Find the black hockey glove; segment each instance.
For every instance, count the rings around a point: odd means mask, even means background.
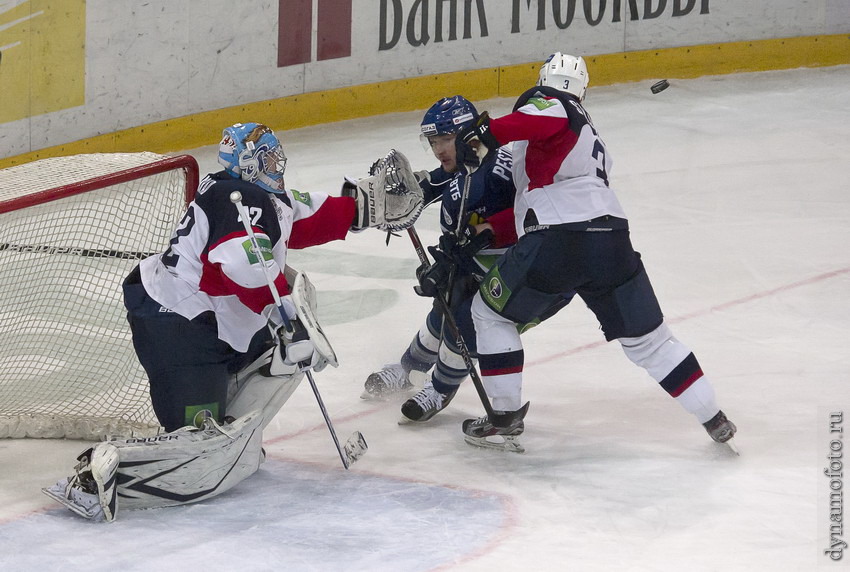
[[[457,164],[465,166],[470,173],[479,167],[486,158],[497,150],[500,145],[490,130],[490,119],[488,114],[485,110],[473,124],[462,129],[457,133],[455,143]]]
[[[462,229],[460,237],[452,233],[442,234],[439,240],[439,248],[466,274],[482,274],[481,270],[474,260],[475,255],[482,249],[490,245],[494,235],[492,231],[488,228],[477,234],[474,226],[468,224]]]
[[[432,246],[427,248],[434,259],[434,263],[430,265],[421,265],[417,268],[416,273],[419,284],[413,288],[417,295],[435,298],[440,293],[445,294],[448,288],[448,283],[451,275],[456,265],[452,258],[447,255],[443,252]]]

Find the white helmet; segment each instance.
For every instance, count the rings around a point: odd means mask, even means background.
[[[549,56],[542,66],[539,73],[538,86],[549,86],[568,93],[578,97],[579,101],[583,101],[589,81],[587,67],[583,58],[557,52]]]

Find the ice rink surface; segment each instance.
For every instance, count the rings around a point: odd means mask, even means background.
[[[591,89],[585,104],[615,160],[610,179],[630,219],[632,233],[674,334],[692,348],[717,391],[720,405],[738,426],[739,458],[715,443],[644,371],[629,363],[617,343],[606,344],[590,311],[577,299],[557,316],[524,335],[526,358],[524,398],[531,401],[521,455],[474,449],[462,441],[460,422],[483,412],[472,383],[466,382],[449,408],[426,424],[398,426],[400,399],[375,403],[359,399],[365,377],[383,364],[398,360],[430,306],[412,290],[416,256],[406,235],[390,240],[373,230],[290,256],[290,263],[308,274],[319,290],[319,314],[342,364],[315,376],[341,441],[360,429],[371,449],[349,472],[343,470],[308,384],[299,388],[265,432],[268,460],[256,475],[217,499],[179,508],[123,512],[113,525],[85,522],[52,502],[39,491],[69,473],[85,442],[0,439],[0,567],[4,570],[177,570],[188,569],[326,571],[587,571],[773,571],[845,568],[850,554],[834,563],[823,553],[829,546],[828,446],[844,435],[830,430],[850,421],[850,66],[675,80],[659,95],[649,93],[653,80]],[[437,162],[417,141],[422,112],[392,114],[279,133],[289,159],[286,184],[294,189],[338,194],[343,175],[364,176],[371,162],[394,147],[406,153],[415,169],[435,168]],[[437,234],[437,209],[430,208],[416,225],[425,243],[434,244]],[[216,170],[215,145],[191,151],[205,172]],[[497,117],[511,110],[511,98],[476,102]]]

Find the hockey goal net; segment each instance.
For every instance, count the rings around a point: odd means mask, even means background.
[[[168,157],[152,153],[110,153],[51,158],[0,170],[0,437],[74,438],[95,440],[110,436],[150,435],[159,429],[150,403],[147,378],[134,353],[120,284],[140,259],[163,251],[198,184],[198,165],[192,156]]]

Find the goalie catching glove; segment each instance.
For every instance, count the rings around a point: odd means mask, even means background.
[[[328,363],[327,359],[318,351],[303,324],[298,319],[293,319],[289,322],[293,330],[289,331],[284,327],[277,328],[275,337],[278,345],[272,358],[269,373],[274,376],[292,375],[296,372],[311,369],[317,372],[323,370]]]
[[[376,228],[387,231],[403,230],[413,225],[423,209],[424,195],[406,157],[396,150],[391,150],[387,155],[373,164],[369,177],[356,180],[346,177],[342,190],[342,195],[354,198],[356,203],[356,211],[351,227],[351,231],[360,231],[366,228]]]

